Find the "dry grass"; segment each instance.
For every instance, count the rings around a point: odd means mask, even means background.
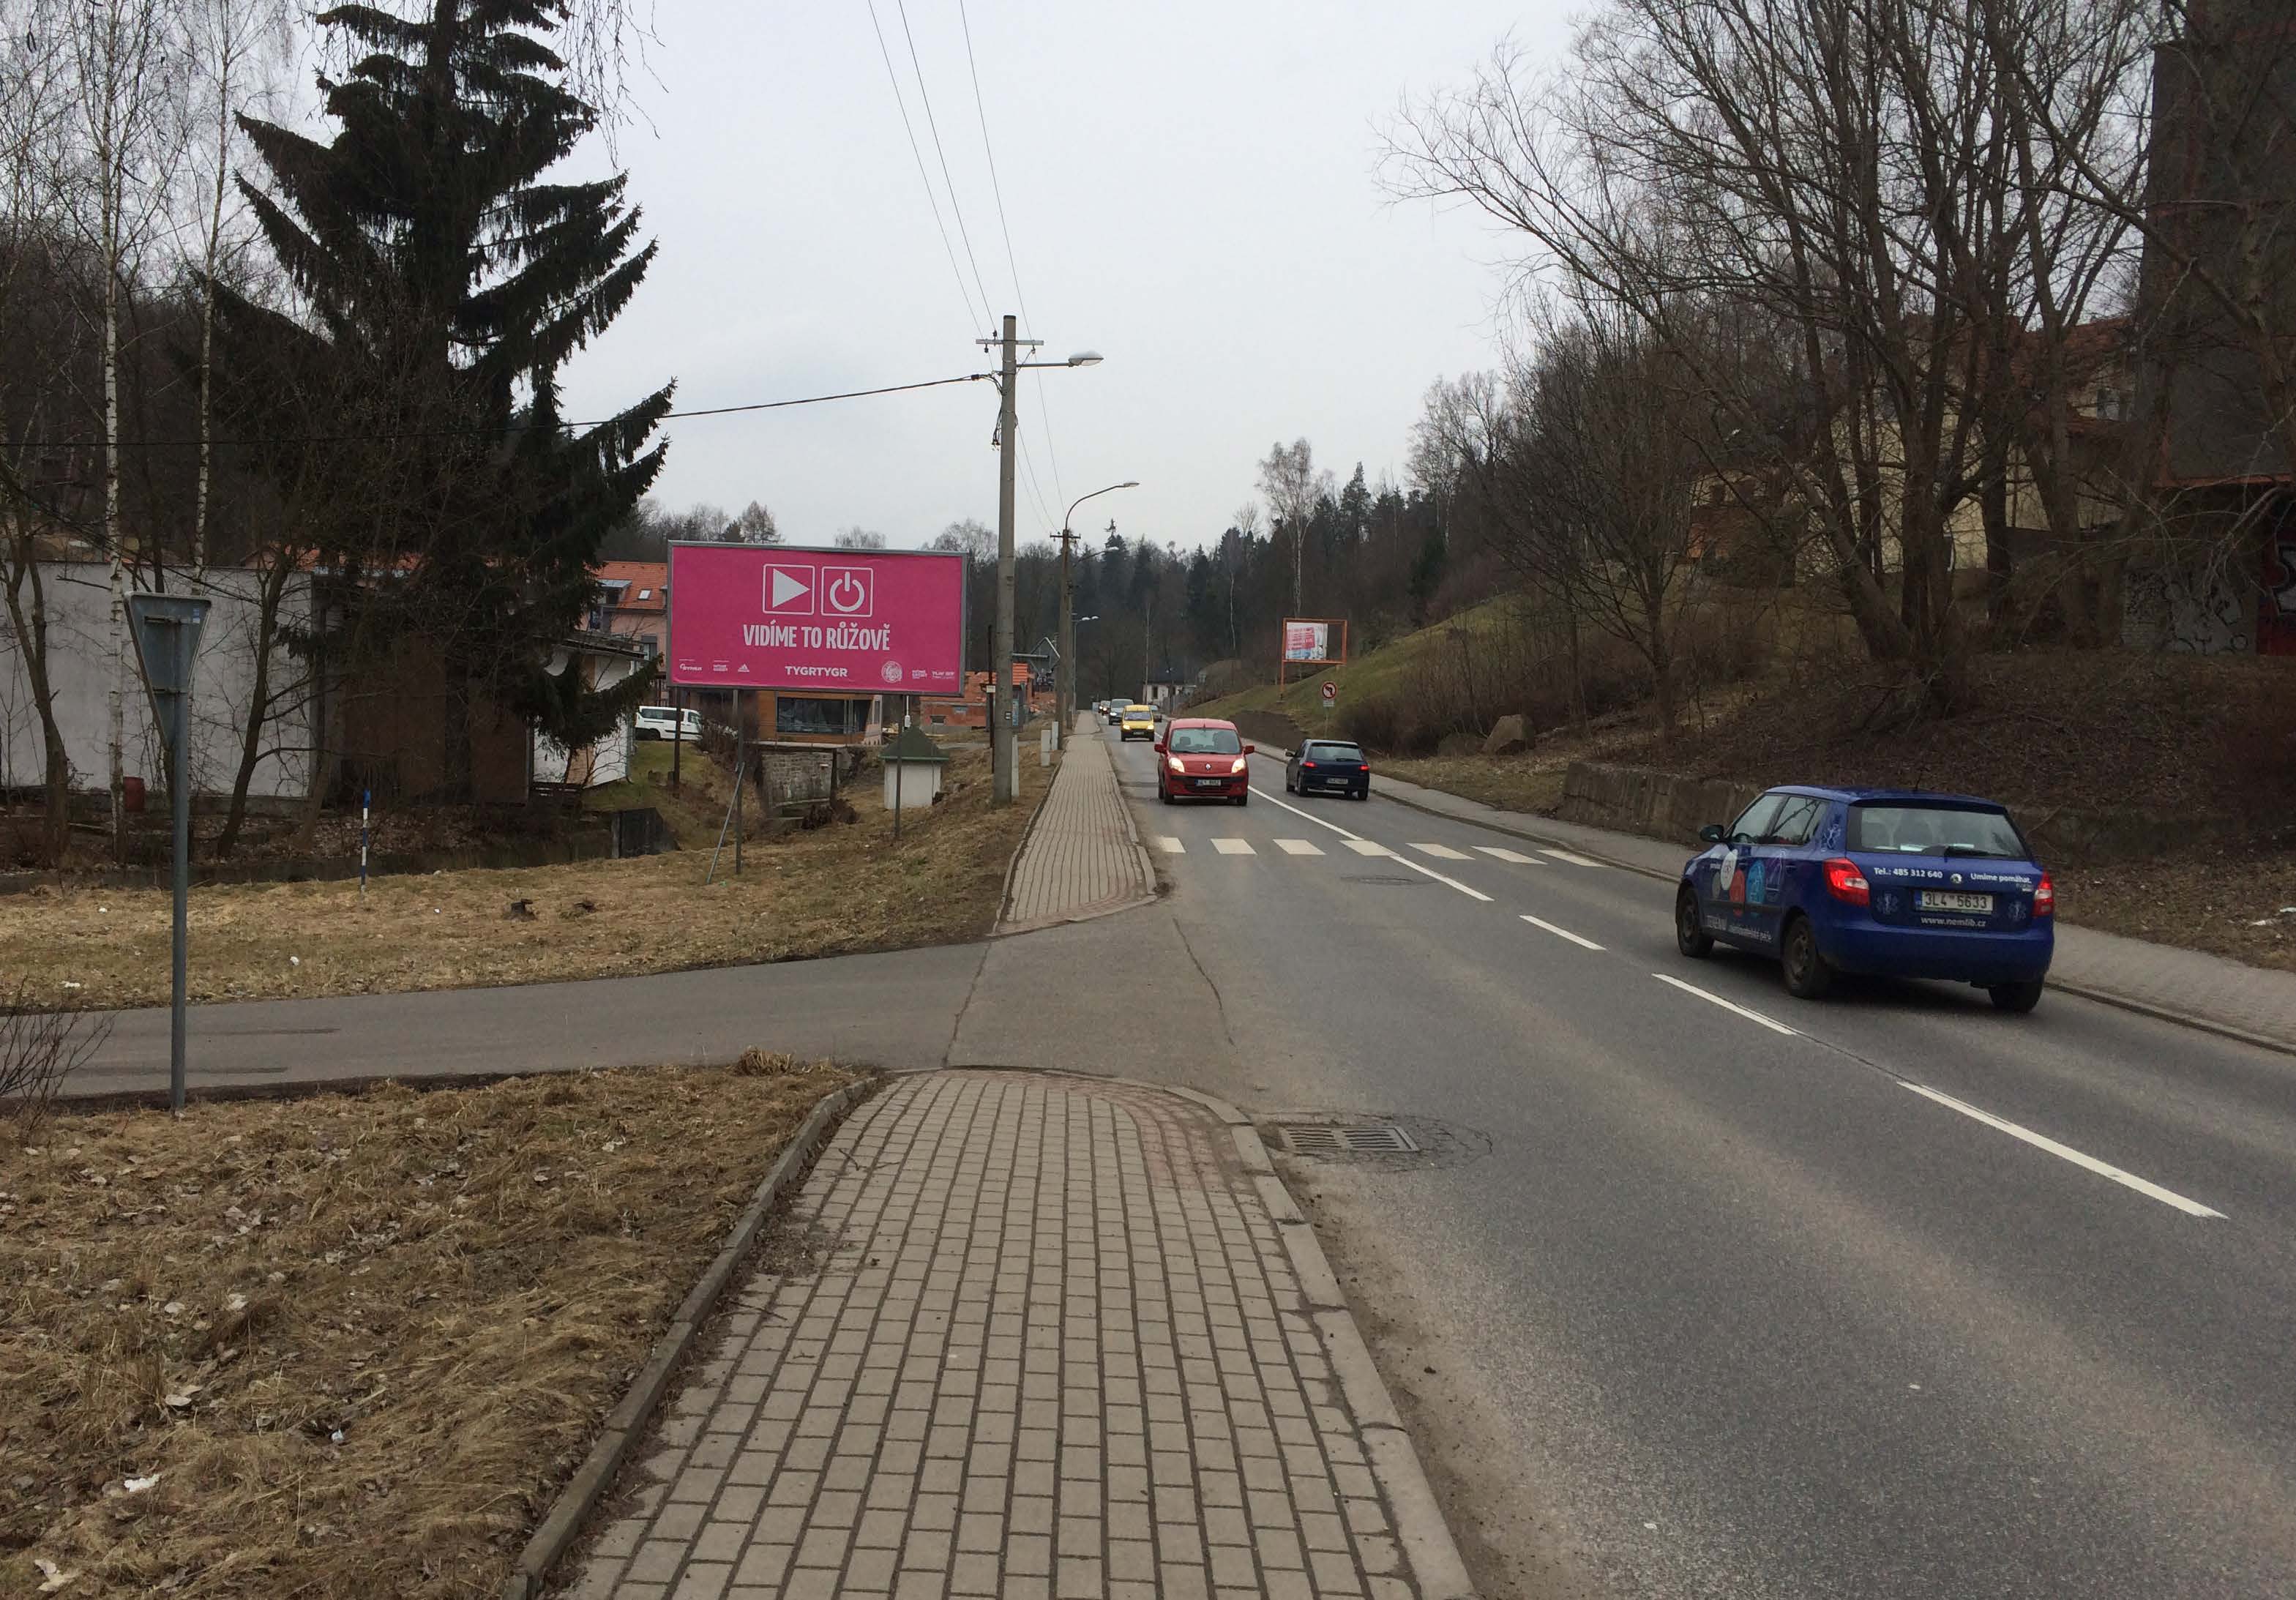
[[[40,1561],[79,1574],[69,1595],[488,1596],[765,1171],[811,1106],[850,1075],[765,1057],[746,1071],[654,1069],[536,1077],[477,1087],[195,1104],[180,1122],[152,1111],[61,1115],[0,1156],[0,1593],[29,1596],[42,1584]]]
[[[2296,972],[2296,852],[2244,848],[2197,850],[2150,861],[2053,867],[2063,919],[2114,933],[2212,953],[2258,966]]]
[[[230,885],[196,888],[191,900],[190,991],[194,1001],[401,991],[633,974],[960,941],[985,936],[993,923],[1004,873],[1048,774],[1024,755],[1020,804],[993,811],[986,753],[961,751],[951,764],[947,799],[926,812],[907,811],[898,845],[874,773],[849,792],[858,821],[750,842],[742,877],[732,877],[730,842],[715,882],[704,887],[707,848],[647,858],[373,879],[362,905],[356,882]],[[0,972],[29,979],[62,1006],[112,1007],[162,1003],[168,996],[169,900],[165,891],[72,890],[0,898]]]

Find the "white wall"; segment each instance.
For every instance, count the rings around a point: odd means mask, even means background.
[[[108,568],[101,563],[44,562],[39,565],[48,610],[48,668],[75,790],[108,791],[110,777],[108,696],[114,677],[109,632]],[[194,793],[228,795],[237,773],[245,718],[253,691],[258,572],[242,569],[215,569],[202,589],[171,577],[171,592],[203,593],[214,602],[201,638],[193,682],[191,772]],[[35,787],[45,779],[45,746],[20,643],[0,606],[0,786]],[[300,797],[309,784],[310,708],[300,694],[263,735],[267,753],[256,767],[249,792],[257,796]],[[125,701],[126,770],[158,790],[161,783],[160,743],[130,642]],[[308,621],[310,582],[299,574],[283,599],[283,620]],[[282,648],[274,649],[273,686],[299,681],[306,669]]]
[[[576,752],[570,752],[538,732],[533,735],[531,775],[533,782],[552,784],[567,783],[570,766],[585,777],[585,787],[593,787],[627,778],[634,735],[634,718],[627,718],[617,731],[590,748],[586,775]],[[593,656],[595,665],[591,687],[601,691],[612,688],[643,669],[644,662],[618,654]],[[548,669],[554,674],[565,670],[570,652],[563,645],[554,652]]]

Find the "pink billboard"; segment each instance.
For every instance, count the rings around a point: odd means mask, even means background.
[[[694,686],[816,690],[873,693],[956,694],[962,686],[965,564],[962,554],[801,548],[774,546],[676,543],[669,547],[669,674],[672,683]]]

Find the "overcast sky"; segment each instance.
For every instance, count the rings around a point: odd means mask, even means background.
[[[1508,247],[1474,216],[1387,201],[1374,177],[1378,129],[1403,96],[1457,81],[1505,34],[1550,61],[1568,37],[1563,5],[1466,0],[1167,0],[1152,4],[967,0],[974,54],[1026,310],[1048,358],[1095,348],[1103,365],[1043,374],[1024,386],[1022,427],[1037,493],[1022,474],[1016,528],[1023,541],[1055,529],[1067,498],[1126,478],[1144,486],[1083,508],[1078,522],[1191,546],[1215,537],[1255,490],[1255,462],[1275,440],[1307,436],[1324,466],[1402,477],[1409,428],[1431,379],[1491,363],[1497,259]],[[667,0],[619,156],[660,255],[618,324],[568,372],[570,415],[600,415],[674,375],[681,406],[729,405],[959,374],[989,364],[972,341],[988,330],[911,64],[900,0],[874,3],[963,275],[952,269],[865,0],[769,5],[752,0]],[[996,522],[995,392],[982,384],[759,414],[676,422],[658,496],[668,504],[767,502],[791,542],[821,542],[852,524],[914,545],[963,516]],[[1019,311],[955,0],[905,0],[955,198],[992,312]]]

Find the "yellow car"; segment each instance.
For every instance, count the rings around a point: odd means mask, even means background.
[[[1153,740],[1158,715],[1152,707],[1137,703],[1128,706],[1123,711],[1119,727],[1120,741],[1128,741],[1136,736]]]

